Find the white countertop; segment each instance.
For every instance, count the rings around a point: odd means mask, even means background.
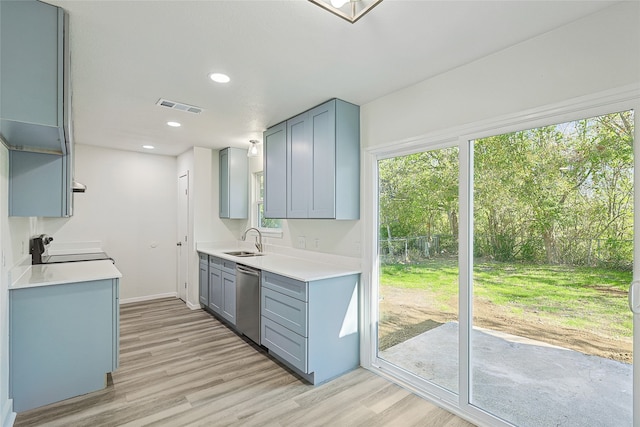
[[[9,290],[21,289],[26,288],[80,282],[84,282],[108,279],[121,278],[122,274],[120,272],[110,260],[100,260],[98,261],[90,261],[49,264],[32,265],[25,269],[23,273],[10,284]]]
[[[239,264],[267,271],[301,281],[308,282],[361,273],[359,270],[344,266],[325,263],[285,255],[266,252],[261,256],[245,257],[241,257],[225,254],[225,252],[237,251],[239,248],[219,249],[212,249],[199,247],[198,251],[206,254],[233,261]]]

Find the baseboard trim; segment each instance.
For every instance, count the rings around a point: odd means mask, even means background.
[[[202,309],[202,306],[198,303],[199,304],[194,304],[188,301],[187,300],[186,304],[189,309],[193,310],[197,310]]]
[[[1,416],[2,423],[2,427],[12,427],[14,423],[16,418],[16,414],[13,410],[13,406],[12,399],[6,400],[2,406],[2,418]]]
[[[177,298],[177,292],[170,292],[168,293],[158,294],[139,297],[128,298],[124,299],[120,299],[120,304],[125,304],[129,303],[140,302],[158,299],[164,298],[168,298],[172,297]]]

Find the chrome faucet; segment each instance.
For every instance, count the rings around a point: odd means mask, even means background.
[[[247,232],[251,230],[255,230],[258,234],[258,236],[256,239],[255,247],[257,248],[258,252],[263,252],[262,234],[261,233],[257,228],[251,227],[244,231],[243,235],[241,237],[242,241],[245,241],[246,239]]]

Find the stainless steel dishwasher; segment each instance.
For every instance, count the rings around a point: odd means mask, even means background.
[[[237,330],[259,345],[261,332],[260,316],[260,281],[261,271],[240,264],[236,264],[236,326]]]

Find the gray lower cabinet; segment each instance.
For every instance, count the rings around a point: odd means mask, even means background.
[[[19,412],[105,388],[106,374],[118,368],[119,354],[119,278],[93,281],[16,289],[9,290],[9,338],[10,364],[9,385],[14,411]]]
[[[235,326],[236,320],[236,289],[235,262],[221,259],[213,256],[209,256],[209,278],[208,282],[209,288],[209,294],[208,307],[211,311],[225,319],[230,324]]]
[[[294,371],[313,384],[322,383],[359,366],[358,290],[359,286],[359,274],[307,282],[303,282],[268,272],[263,271],[262,276],[261,303],[261,344],[267,348],[271,354],[291,367]]]
[[[209,298],[209,257],[207,254],[199,253],[199,303],[207,307]]]

